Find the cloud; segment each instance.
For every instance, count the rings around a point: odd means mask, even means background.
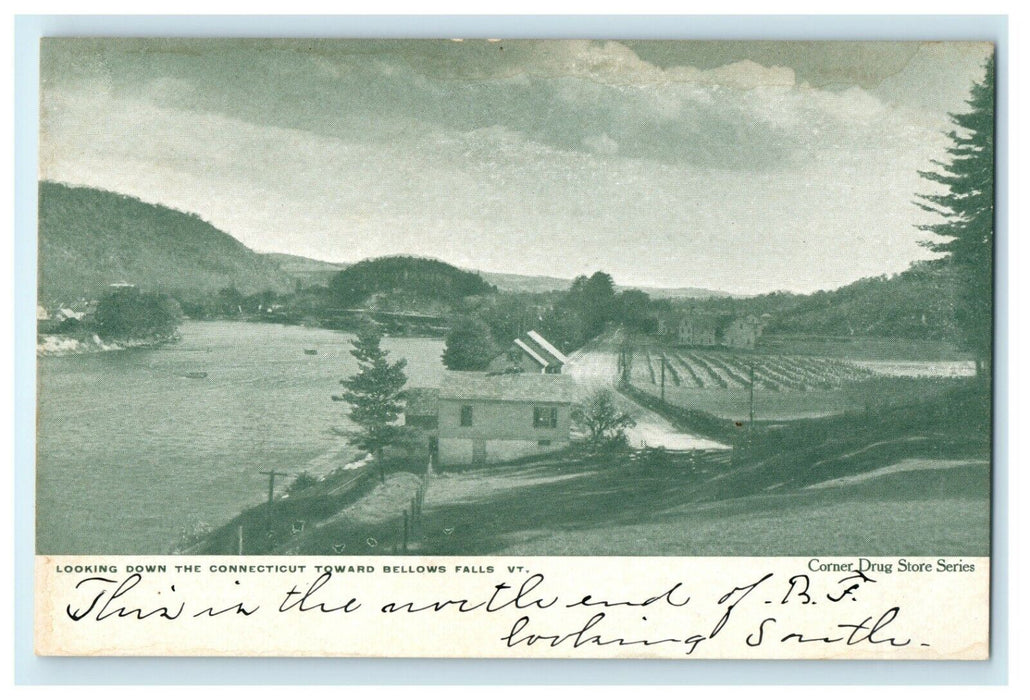
[[[619,144],[613,139],[606,134],[600,134],[600,135],[584,137],[583,142],[585,146],[597,153],[612,155],[618,152]]]
[[[116,190],[198,213],[252,247],[343,260],[400,252],[437,256],[468,267],[568,276],[606,268],[619,282],[712,287],[738,292],[831,287],[865,275],[898,271],[923,254],[914,224],[923,220],[910,199],[927,185],[915,172],[943,153],[944,114],[916,106],[894,104],[864,89],[821,90],[796,80],[793,70],[738,60],[705,70],[686,66],[658,67],[617,42],[525,43],[439,43],[459,48],[472,67],[442,60],[451,54],[437,46],[372,51],[368,45],[312,43],[280,50],[249,43],[237,50],[150,52],[136,58],[111,51],[75,76],[43,74],[41,172],[44,177]]]

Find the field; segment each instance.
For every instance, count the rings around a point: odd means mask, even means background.
[[[795,336],[787,335],[763,335],[759,340],[759,351],[771,354],[788,355],[803,355],[867,361],[891,360],[963,362],[971,360],[970,356],[948,343],[940,341],[898,338],[866,337],[858,336],[852,337]]]
[[[631,362],[631,383],[639,389],[656,396],[661,395],[661,376],[664,363],[666,401],[677,406],[704,411],[720,417],[740,421],[748,419],[751,408],[751,389],[753,377],[755,421],[778,421],[825,416],[852,410],[863,410],[904,400],[931,398],[952,385],[954,380],[944,377],[887,377],[863,364],[839,358],[791,354],[758,353],[706,348],[664,348],[656,346],[636,347]]]

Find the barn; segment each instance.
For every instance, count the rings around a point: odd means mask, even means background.
[[[560,374],[525,373],[495,375],[472,372],[446,372],[438,396],[438,464],[446,466],[492,463],[560,449],[568,446],[570,439],[571,409],[574,397],[572,377]]]

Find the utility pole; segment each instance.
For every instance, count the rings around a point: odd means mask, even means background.
[[[661,404],[665,405],[665,394],[666,372],[666,358],[664,354],[660,355],[661,367]]]
[[[268,531],[270,534],[273,530],[273,512],[274,490],[274,484],[276,476],[288,476],[288,474],[272,470],[260,472],[260,474],[269,476],[268,503],[267,511],[268,517]]]
[[[755,373],[754,362],[752,361],[749,365],[749,426],[748,431],[750,439],[753,430],[754,416],[754,382]]]

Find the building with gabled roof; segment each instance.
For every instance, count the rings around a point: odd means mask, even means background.
[[[510,348],[490,362],[486,371],[492,373],[528,373],[561,374],[564,366],[569,361],[566,356],[536,331],[529,331],[524,338],[516,338]]]
[[[548,355],[562,365],[568,364],[568,358],[542,336],[534,330],[530,330],[526,335],[541,348],[546,351]]]
[[[442,466],[477,464],[503,461],[565,448],[570,442],[571,408],[575,397],[572,378],[561,374],[527,373],[492,374],[472,372],[446,372],[437,397],[438,413],[437,462]]]
[[[760,338],[767,319],[759,319],[752,315],[734,318],[724,314],[701,313],[692,311],[666,314],[658,318],[657,336],[667,342],[673,344],[700,347],[722,346],[740,348],[754,348]]]

